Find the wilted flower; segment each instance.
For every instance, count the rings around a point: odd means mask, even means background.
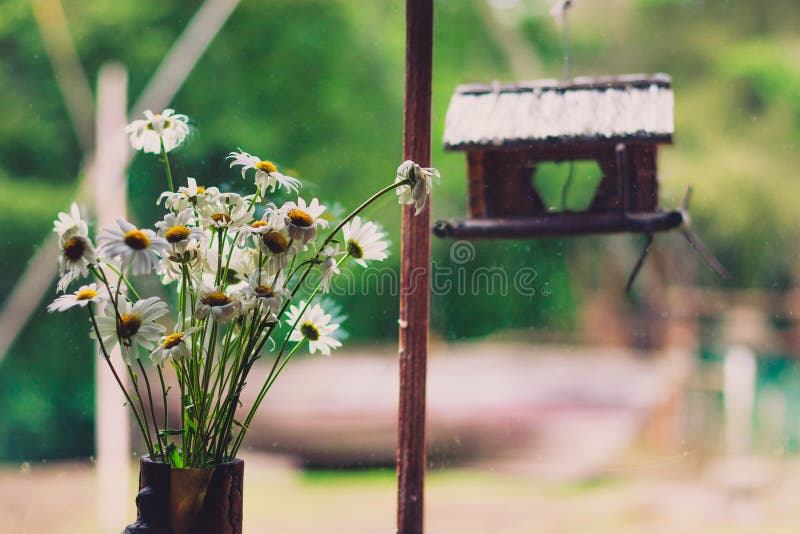
[[[413,204],[416,209],[417,216],[425,206],[426,200],[432,189],[431,179],[434,177],[439,178],[440,174],[438,170],[434,168],[422,168],[417,164],[410,160],[406,160],[398,167],[397,172],[396,183],[408,180],[409,184],[405,184],[396,188],[396,192],[400,204]]]
[[[330,283],[334,275],[340,274],[337,257],[342,254],[339,244],[334,245],[336,246],[328,246],[320,253],[321,257],[320,268],[321,273],[320,288],[323,293],[328,293],[330,289]]]

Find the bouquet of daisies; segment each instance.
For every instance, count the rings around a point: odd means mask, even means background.
[[[273,163],[239,150],[229,155],[230,167],[240,167],[243,180],[253,180],[254,192],[246,196],[200,185],[191,177],[175,190],[168,153],[184,141],[189,131],[187,117],[168,109],[160,114],[145,112],[146,119],[134,121],[127,128],[133,148],[160,156],[169,189],[157,199],[167,210],[154,229],[141,228],[121,217],[114,227],[101,228],[95,244],[77,205],[73,204],[69,213],[60,213],[53,227],[60,241],[58,292],[64,292],[47,308],[52,312],[84,307],[105,361],[123,393],[144,438],[150,457],[178,467],[206,467],[234,459],[255,413],[286,364],[301,348],[326,355],[341,345],[338,313],[318,302],[342,267],[351,262],[363,266],[386,258],[388,244],[379,225],[361,218],[360,213],[379,198],[395,190],[400,203],[422,209],[438,171],[407,161],[399,166],[395,181],[375,193],[331,228],[326,207],[315,198],[308,201],[302,197],[277,205],[270,200],[279,188],[293,195],[299,192],[301,181],[281,173]],[[156,273],[164,284],[173,288],[168,299],[142,295],[136,288],[137,277]],[[252,407],[241,406],[240,398],[257,360],[266,359],[268,372],[257,377],[259,390]],[[181,420],[169,421],[169,402],[180,403]],[[71,293],[66,292],[76,280],[91,276],[95,279]],[[178,392],[167,387],[167,372],[175,372]],[[157,413],[153,398],[160,395],[164,412]],[[111,358],[114,347],[120,347],[121,359]]]

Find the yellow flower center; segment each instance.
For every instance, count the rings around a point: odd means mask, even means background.
[[[274,296],[274,290],[269,286],[265,286],[261,285],[253,288],[253,289],[257,296],[263,298],[270,298]]]
[[[364,253],[362,248],[359,243],[351,239],[347,241],[347,250],[349,255],[355,259],[359,259],[363,257]]]
[[[202,186],[196,186],[196,195],[200,195],[205,193],[206,189]],[[187,197],[191,196],[189,190],[184,190],[183,192],[184,196],[188,196]]]
[[[68,260],[75,262],[82,257],[86,249],[86,244],[83,238],[77,236],[68,239],[64,244],[63,249],[64,253]]]
[[[267,226],[269,224],[265,221],[263,221],[259,220],[252,223],[251,226],[253,228],[262,228]]]
[[[146,234],[140,230],[133,229],[124,234],[124,243],[134,250],[142,250],[147,249],[150,245],[150,240]]]
[[[268,232],[262,236],[262,242],[272,253],[277,254],[285,252],[288,248],[288,244],[285,237],[280,232]]]
[[[288,213],[288,217],[293,225],[306,228],[311,226],[313,223],[313,218],[307,213],[299,209],[293,209]]]
[[[211,307],[224,306],[230,303],[233,300],[225,294],[221,292],[211,292],[206,295],[202,300],[203,303]]]
[[[76,296],[76,300],[79,301],[89,300],[94,298],[98,296],[97,290],[89,289],[84,289],[77,292]]]
[[[224,213],[215,213],[210,216],[211,219],[215,222],[219,224],[226,224],[230,222],[231,218],[228,214]]]
[[[181,225],[177,225],[170,228],[165,232],[165,237],[168,242],[173,243],[178,243],[185,240],[189,237],[190,233],[190,229],[186,226]]]
[[[304,322],[301,324],[300,331],[305,337],[311,341],[317,341],[320,337],[320,333],[316,326],[312,323],[308,322]]]
[[[175,332],[167,336],[164,340],[163,345],[162,345],[164,349],[170,349],[175,347],[181,343],[183,339],[183,333],[179,332]]]
[[[117,333],[120,338],[127,339],[135,335],[141,327],[142,321],[138,314],[131,313],[123,314],[117,321]]]
[[[272,162],[264,160],[259,162],[255,164],[256,169],[266,173],[272,173],[277,172],[277,168]]]

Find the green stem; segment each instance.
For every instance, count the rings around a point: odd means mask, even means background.
[[[90,307],[87,307],[92,324],[105,360],[111,371],[120,389],[125,397],[127,403],[134,415],[141,432],[147,444],[148,440],[148,434],[145,430],[144,426],[131,397],[124,385],[111,360],[108,352],[101,337],[97,323],[93,312]],[[148,451],[152,458],[153,452],[149,446]]]
[[[130,364],[126,364],[127,369],[135,390],[137,399],[140,406],[145,430],[145,438],[149,453],[151,458],[155,459],[155,449],[154,449],[149,429],[149,422],[147,416],[146,409],[138,385],[138,381],[134,372]]]
[[[163,401],[163,429],[168,431],[169,427],[168,406],[168,391],[165,382],[162,370],[161,365],[157,365],[156,367],[158,374],[162,391]],[[165,436],[165,444],[167,440]]]
[[[128,288],[136,298],[137,300],[141,298],[139,294],[135,289],[126,276],[112,265],[110,264],[106,264],[114,273],[118,275],[121,281],[125,283]]]
[[[289,342],[290,337],[292,333],[296,329],[297,325],[321,288],[319,284],[308,298],[303,308],[298,315],[286,336],[283,343],[256,401],[247,416],[240,435],[243,440],[243,436],[265,395],[284,368],[287,362],[298,348],[306,339],[296,344],[278,368],[278,363]],[[341,266],[351,255],[345,254],[337,263],[337,267]],[[235,453],[242,440],[237,437],[237,440],[233,450],[235,455]],[[260,351],[261,346],[263,346],[263,341],[256,352]],[[269,339],[269,335],[265,338]]]
[[[321,252],[325,247],[341,229],[346,224],[362,211],[379,198],[385,194],[401,186],[410,184],[410,180],[406,179],[383,188],[367,199],[339,223],[330,233],[319,248]]]
[[[231,449],[230,458],[235,457],[242,442],[245,434],[248,429],[254,415],[272,385],[277,377],[294,354],[307,340],[305,337],[296,344],[286,356],[274,376],[272,381],[268,382],[259,394],[244,423]],[[276,358],[276,362],[280,359],[280,355]]]
[[[166,176],[169,190],[170,192],[174,192],[174,188],[170,166],[168,157],[164,145],[163,138],[159,135],[160,142],[161,154],[162,158],[161,159],[165,167]]]
[[[165,448],[162,442],[162,437],[160,434],[154,407],[152,391],[148,375],[137,353],[137,362],[145,381],[146,389],[148,396],[148,400],[155,433],[156,439],[159,445],[162,461],[162,462],[166,462],[165,453]]]

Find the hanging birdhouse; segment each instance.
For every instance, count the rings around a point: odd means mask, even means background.
[[[678,209],[666,211],[659,208],[657,158],[659,145],[672,144],[674,103],[670,76],[663,74],[591,78],[577,78],[569,82],[546,80],[505,85],[493,84],[464,85],[458,88],[450,103],[446,118],[444,140],[445,150],[466,152],[467,165],[469,218],[438,221],[433,230],[438,237],[471,238],[531,238],[611,233],[638,233],[647,236],[647,243],[629,281],[630,286],[643,261],[655,233],[679,228],[685,237],[715,271],[725,278],[725,270],[690,229],[687,211],[689,191]],[[594,161],[602,176],[586,210],[549,210],[536,187],[537,168],[547,163],[575,162]]]
[[[569,84],[548,80],[507,85],[466,85],[458,88],[447,111],[444,139],[445,149],[466,151],[470,219],[437,222],[436,235],[463,238],[517,238],[623,232],[651,233],[676,228],[684,222],[680,211],[660,211],[658,201],[657,158],[658,145],[672,143],[673,125],[673,99],[670,76],[660,74],[597,78],[577,78]],[[595,161],[603,176],[586,211],[549,211],[535,186],[537,166],[549,162],[573,162],[587,160]]]

